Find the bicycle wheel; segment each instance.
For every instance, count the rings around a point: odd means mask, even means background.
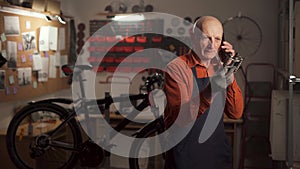
[[[31,104],[26,106],[16,114],[10,123],[7,132],[6,141],[8,153],[12,161],[17,168],[26,169],[35,169],[39,168],[56,169],[70,169],[77,163],[77,152],[69,150],[72,149],[78,149],[82,141],[79,127],[74,118],[70,120],[64,125],[57,130],[57,132],[53,132],[65,119],[69,113],[65,109],[58,105],[52,104],[36,103],[38,104]]]
[[[249,17],[245,16],[243,16],[237,15],[239,16],[232,17],[228,19],[223,23],[225,39],[231,43],[232,43],[234,47],[242,56],[246,57],[251,56],[257,53],[261,45],[262,39],[262,32],[260,27],[257,22]]]
[[[146,158],[131,158],[129,159],[129,163],[130,169],[163,169],[164,167],[164,154],[160,154],[155,156],[150,156]],[[158,148],[159,149],[161,145],[160,145],[158,140],[157,144],[151,147],[150,145],[146,147],[142,148],[143,143],[142,140],[138,139],[134,141],[132,145],[134,145],[131,149],[131,154],[142,154],[143,157],[147,156],[147,154],[151,154],[151,151]],[[154,122],[154,123],[151,124],[142,129],[136,136],[136,138],[146,138],[154,136],[160,134],[158,124]]]

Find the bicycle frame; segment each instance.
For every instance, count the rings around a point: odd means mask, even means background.
[[[109,139],[112,139],[116,133],[124,129],[132,121],[129,119],[134,119],[142,110],[151,105],[149,98],[149,93],[131,95],[127,96],[111,97],[109,93],[105,93],[105,97],[102,99],[86,99],[84,89],[84,83],[83,85],[84,80],[81,75],[82,69],[89,69],[89,67],[84,66],[80,66],[79,70],[73,79],[77,79],[79,82],[80,89],[82,97],[78,100],[74,101],[72,99],[62,98],[54,98],[35,101],[32,101],[28,104],[37,104],[41,103],[54,104],[60,106],[59,104],[71,105],[72,104],[79,103],[77,108],[82,109],[87,123],[87,129],[89,133],[90,128],[89,119],[90,119],[89,114],[90,113],[88,109],[89,106],[96,106],[100,109],[106,120],[109,124],[109,114],[110,116],[109,108],[111,104],[119,102],[124,102],[129,100],[133,101],[134,100],[143,100],[139,104],[135,106],[135,109],[128,113],[127,117],[122,119],[115,127],[113,127],[116,132],[114,132],[115,134],[109,133]],[[77,117],[76,110],[75,112],[75,107],[73,104],[72,109],[67,109],[69,113],[66,118],[59,126],[49,133],[48,132],[48,137],[50,137],[58,132],[66,125],[68,121]],[[82,150],[73,148],[66,143],[58,142],[53,141],[50,145],[54,147],[58,147],[60,148],[77,152],[79,152]],[[159,113],[152,111],[154,116],[156,120],[149,123],[148,126],[153,126],[153,124],[159,123],[161,127],[163,122],[162,118],[159,118]],[[148,82],[146,82],[147,91],[150,91],[152,89],[149,86]],[[75,75],[70,73],[69,75]],[[152,108],[156,108],[153,105]],[[139,132],[137,132],[133,135],[135,135]],[[104,110],[102,109],[104,105]],[[118,113],[120,112],[115,112]]]

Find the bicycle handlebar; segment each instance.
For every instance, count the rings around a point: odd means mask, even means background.
[[[146,90],[147,93],[151,92],[154,88],[155,87],[154,84],[157,83],[158,87],[158,88],[162,88],[164,80],[163,75],[159,73],[155,73],[145,78],[143,78],[144,83],[145,84],[140,87],[140,93],[142,90]]]

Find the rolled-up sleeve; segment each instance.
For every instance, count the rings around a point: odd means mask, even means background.
[[[243,113],[244,106],[243,97],[241,90],[236,81],[235,79],[234,82],[227,87],[226,103],[225,104],[224,113],[230,118],[236,119],[241,118],[241,117]]]

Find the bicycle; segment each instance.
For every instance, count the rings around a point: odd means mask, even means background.
[[[25,107],[18,111],[11,121],[7,130],[6,143],[9,156],[16,167],[24,169],[39,168],[45,168],[46,164],[48,168],[68,169],[73,168],[79,160],[82,167],[91,167],[102,166],[104,162],[106,168],[110,167],[109,161],[104,160],[110,156],[110,152],[103,149],[105,148],[98,146],[89,136],[84,142],[82,127],[79,123],[79,117],[74,108],[80,109],[83,114],[86,124],[89,124],[89,110],[90,106],[98,106],[105,118],[109,123],[109,108],[112,103],[128,101],[128,97],[111,97],[109,93],[105,93],[105,98],[101,99],[91,100],[85,98],[85,93],[83,89],[84,84],[84,80],[81,74],[84,71],[90,71],[93,67],[86,65],[78,65],[74,67],[63,65],[62,69],[65,75],[74,77],[72,79],[78,81],[81,90],[82,98],[75,100],[64,98],[54,98],[43,100],[29,102]],[[140,130],[135,133],[135,137],[147,137],[153,134],[158,134],[164,132],[164,124],[163,117],[157,112],[157,108],[150,103],[154,101],[149,99],[150,93],[157,85],[161,87],[163,83],[163,75],[159,73],[155,73],[144,79],[145,83],[141,88],[141,91],[145,90],[146,92],[133,95],[129,95],[129,101],[142,100],[139,104],[135,106],[135,109],[129,113],[127,117],[120,121],[114,128],[115,131],[119,132],[127,126],[131,121],[135,117],[144,109],[149,106],[154,109],[152,110],[155,120],[147,124]],[[130,168],[136,169],[140,168],[138,158],[129,158]],[[114,134],[110,134],[109,138],[114,137]],[[108,144],[107,146],[114,146]]]

